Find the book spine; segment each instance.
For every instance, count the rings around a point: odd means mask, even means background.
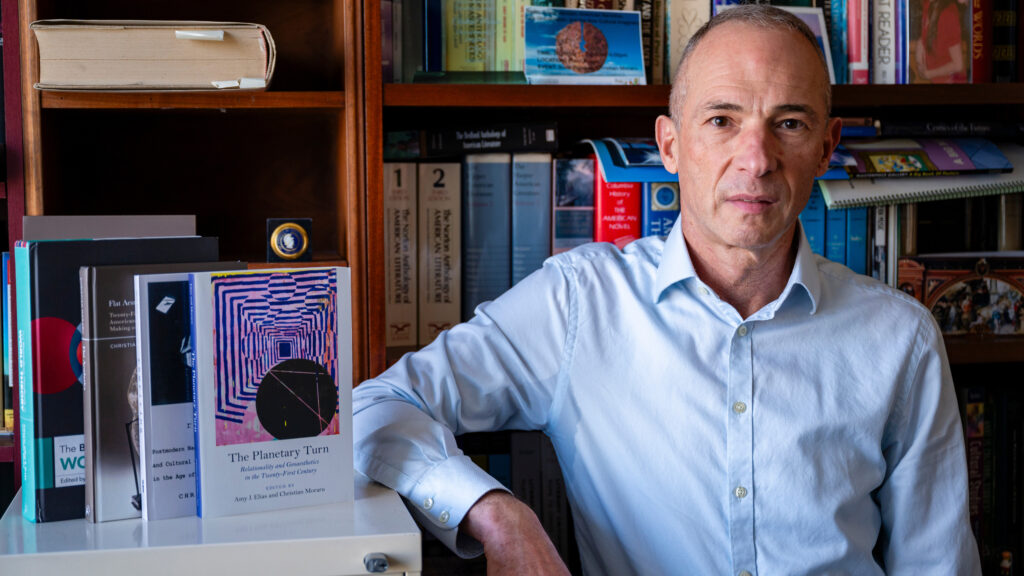
[[[513,431],[510,435],[511,480],[513,493],[526,504],[540,517],[543,513],[541,467],[540,439],[541,433],[533,431]]]
[[[557,127],[556,123],[528,123],[487,126],[462,129],[442,129],[425,132],[424,157],[444,157],[483,152],[511,152],[524,150],[554,152],[558,148]]]
[[[847,217],[844,209],[828,209],[826,215],[826,236],[825,255],[828,259],[841,264],[845,264],[846,256],[846,223]]]
[[[993,81],[993,0],[972,0],[971,5],[972,26],[971,83],[988,83]]]
[[[426,40],[425,32],[427,28],[424,16],[425,4],[434,0],[397,0],[401,16],[401,51],[401,82],[409,83],[413,82],[417,70],[426,70],[425,56]]]
[[[870,24],[869,13],[870,0],[847,0],[847,58],[849,73],[849,84],[870,84],[870,46],[868,37]]]
[[[510,287],[511,227],[510,209],[511,201],[511,156],[507,154],[470,154],[465,157],[462,174],[463,186],[462,227],[463,231],[462,260],[463,267],[462,320],[470,320],[478,304],[495,299]]]
[[[546,435],[539,435],[540,443],[540,449],[542,492],[542,502],[541,523],[565,564],[570,566],[570,549],[569,510],[563,474],[552,442]]]
[[[151,401],[151,395],[147,389],[150,384],[143,352],[145,339],[143,333],[147,325],[146,319],[148,315],[145,309],[146,305],[141,295],[139,279],[136,275],[134,281],[135,307],[135,318],[137,323],[136,340],[137,391],[139,448],[139,485],[141,508],[141,516],[144,522],[150,520],[150,461],[149,452],[151,445],[147,438],[150,411],[146,403]]]
[[[81,343],[83,398],[83,420],[85,467],[85,509],[84,513],[86,521],[94,523],[98,521],[95,507],[97,503],[96,473],[98,466],[98,444],[99,440],[95,424],[94,411],[97,406],[98,399],[96,393],[96,375],[92,373],[95,363],[94,350],[90,350],[96,331],[91,322],[95,313],[91,302],[93,291],[92,268],[83,267],[79,269],[82,342]]]
[[[403,19],[403,5],[406,0],[392,0],[392,5],[391,9],[392,17],[391,42],[392,46],[392,75],[383,77],[385,82],[399,83],[403,82],[404,58],[406,49],[405,42],[405,29]]]
[[[380,0],[380,7],[381,27],[380,31],[381,41],[381,75],[384,82],[390,81],[394,76],[394,46],[393,9],[392,0]]]
[[[494,5],[486,0],[444,0],[443,5],[445,18],[442,25],[444,42],[444,71],[486,71],[491,54],[489,36],[494,23],[490,7]]]
[[[607,182],[601,172],[600,167],[595,166],[595,242],[610,242],[621,248],[641,236],[641,185],[637,182]]]
[[[846,265],[857,274],[869,274],[868,261],[868,209],[864,207],[847,209]]]
[[[445,40],[443,36],[444,30],[443,0],[424,0],[423,17],[420,23],[423,27],[423,70],[427,72],[439,72],[444,70],[445,57],[444,52]]]
[[[386,282],[385,287],[385,300],[386,346],[415,346],[417,341],[416,329],[417,321],[417,240],[416,165],[411,163],[384,163],[384,193],[383,197]]]
[[[816,182],[807,204],[798,216],[809,244],[813,252],[819,255],[825,256],[825,223],[826,207],[820,189]]]
[[[498,71],[508,71],[512,69],[515,56],[515,39],[516,41],[514,22],[516,18],[516,0],[495,0],[495,20],[493,30],[496,39],[489,70]]]
[[[992,51],[993,71],[993,80],[1000,83],[1013,82],[1017,81],[1016,71],[1017,51],[1017,32],[1019,13],[1020,9],[1017,0],[993,0],[993,47]]]
[[[679,215],[680,207],[679,189],[677,183],[670,182],[648,183],[644,182],[642,186],[642,236],[664,236],[668,234]]]
[[[15,384],[15,375],[12,368],[12,359],[14,354],[13,337],[17,331],[12,326],[12,320],[15,316],[12,307],[13,303],[11,291],[11,270],[12,264],[9,252],[3,252],[1,269],[2,273],[2,285],[4,305],[3,322],[3,336],[4,340],[3,359],[4,379],[3,377],[4,394],[6,403],[3,415],[4,419],[4,428],[13,431],[15,426],[12,389]]]
[[[896,78],[895,37],[896,33],[894,0],[873,0],[873,15],[872,19],[873,33],[873,40],[871,44],[872,70],[872,80],[874,84],[896,84]]]
[[[197,517],[203,518],[204,512],[204,505],[203,494],[205,487],[204,482],[206,478],[203,468],[203,457],[207,455],[202,451],[200,423],[200,405],[203,398],[200,393],[200,376],[201,366],[200,362],[204,360],[200,352],[199,334],[198,330],[205,314],[205,306],[201,312],[197,292],[197,276],[190,274],[189,281],[189,304],[191,311],[190,317],[191,321],[190,332],[192,336],[192,349],[190,353],[192,366],[193,416],[192,426],[194,438],[195,475],[196,484],[195,497]]]
[[[666,17],[666,4],[667,0],[652,0],[652,13],[651,52],[651,74],[652,84],[666,84],[665,63]]]
[[[831,0],[829,31],[830,47],[837,85],[849,83],[847,40],[848,36],[847,21],[847,0]]]
[[[526,6],[531,5],[530,0],[514,0],[515,17],[514,22],[514,37],[516,40],[513,45],[514,57],[512,71],[520,71],[524,70],[525,54],[525,10]],[[561,3],[553,0],[544,5],[556,7],[561,7]],[[534,5],[540,5],[540,2],[534,2]]]
[[[32,522],[39,522],[36,491],[37,483],[37,435],[35,429],[35,400],[33,386],[33,370],[31,320],[32,300],[30,261],[31,257],[30,246],[20,242],[15,248],[15,278],[17,309],[18,370],[20,443],[22,470],[22,514],[25,519]]]
[[[590,158],[574,159],[555,159],[552,164],[553,200],[552,213],[552,254],[558,254],[594,240],[594,160]]]
[[[875,206],[870,208],[873,216],[872,221],[873,238],[872,253],[872,266],[871,273],[872,277],[882,282],[887,282],[886,272],[887,268],[886,258],[887,256],[887,206]]]
[[[548,153],[519,153],[512,156],[512,170],[511,211],[512,215],[511,266],[511,285],[515,284],[540,267],[551,252],[550,240],[551,236],[551,212],[549,208],[552,202],[551,183],[552,158]]]
[[[669,31],[668,50],[670,55],[669,62],[669,73],[668,77],[670,84],[674,77],[682,56],[682,52],[692,35],[705,23],[711,18],[711,3],[707,0],[671,0],[668,4],[670,13],[669,20]]]
[[[461,269],[461,166],[457,163],[423,163],[418,166],[418,188],[419,280],[418,345],[424,346],[430,343],[440,332],[453,326],[459,322],[461,309],[460,273]]]
[[[653,16],[653,0],[638,0],[638,8],[640,12],[641,28],[641,39],[643,58],[646,80],[649,85],[654,83],[652,72],[652,60],[651,62],[652,50]]]

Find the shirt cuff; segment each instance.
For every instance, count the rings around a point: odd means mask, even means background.
[[[503,485],[481,469],[466,455],[457,455],[448,458],[423,475],[409,493],[407,504],[421,524],[458,555],[465,558],[475,557],[482,553],[483,549],[479,542],[467,535],[459,533],[458,527],[468,510],[485,494],[494,490],[509,491]]]

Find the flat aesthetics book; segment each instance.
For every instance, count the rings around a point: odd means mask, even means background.
[[[84,435],[86,471],[86,520],[99,522],[140,517],[142,508],[139,473],[138,376],[136,370],[136,309],[134,305],[134,275],[164,272],[185,272],[223,269],[233,263],[210,262],[101,266],[83,266],[80,270],[80,287],[82,318],[82,352],[84,388]]]
[[[82,346],[82,317],[79,274],[81,266],[100,265],[216,261],[218,253],[218,238],[175,237],[171,238],[148,238],[17,242],[15,250],[18,362],[22,464],[22,513],[27,520],[38,522],[83,518],[85,514],[85,459]]]
[[[191,312],[189,297],[189,272],[141,273],[134,276],[135,325],[135,351],[137,369],[138,440],[142,518],[148,520],[196,515],[195,494],[196,490],[193,421]],[[192,271],[245,269],[245,263],[220,262]]]
[[[830,163],[831,167],[842,167],[851,178],[888,177],[945,176],[978,173],[999,173],[1012,171],[1014,167],[995,143],[984,138],[913,138],[857,139],[844,140],[833,154]]]
[[[197,462],[197,512],[203,518],[348,501],[353,499],[351,286],[348,268],[309,268],[197,273],[190,276],[194,365],[193,386],[195,446]]]

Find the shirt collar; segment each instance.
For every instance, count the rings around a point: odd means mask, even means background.
[[[681,219],[677,219],[671,231],[666,238],[661,260],[657,271],[654,298],[655,302],[659,301],[664,291],[676,283],[691,278],[698,278],[686,246],[681,228]],[[801,224],[798,220],[797,233],[799,237],[799,245],[793,269],[782,293],[777,301],[779,305],[787,299],[795,286],[801,286],[806,292],[810,301],[810,314],[814,314],[817,310],[821,284],[815,255],[812,251]]]

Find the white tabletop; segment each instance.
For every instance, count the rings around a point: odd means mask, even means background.
[[[363,559],[369,553],[383,553],[389,562],[388,574],[417,573],[421,570],[420,533],[397,493],[356,473],[355,502],[207,519],[188,517],[145,522],[138,519],[92,524],[83,519],[35,524],[22,519],[20,490],[0,521],[0,572],[3,576],[65,574],[83,575],[148,574],[172,574],[176,576],[273,574],[279,576],[318,574],[344,575],[367,574]]]

